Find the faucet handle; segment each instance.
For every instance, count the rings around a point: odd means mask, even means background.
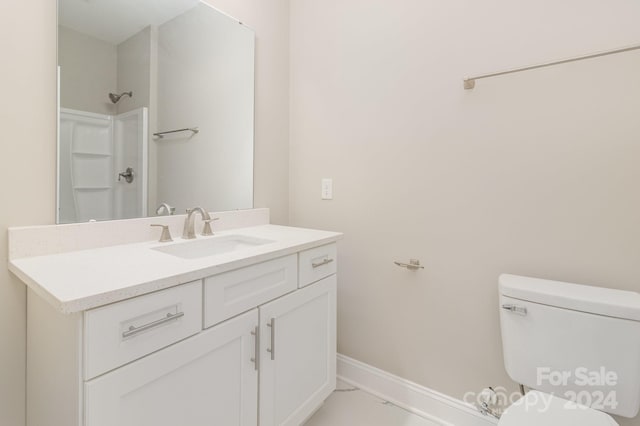
[[[209,219],[205,219],[203,220],[204,224],[204,226],[202,234],[204,236],[209,236],[214,235],[211,228],[211,222],[214,221],[219,220],[219,218],[213,218]]]
[[[173,240],[170,233],[169,227],[168,225],[156,224],[152,224],[149,226],[154,227],[161,227],[162,229],[161,238],[160,236],[159,242],[172,242]]]

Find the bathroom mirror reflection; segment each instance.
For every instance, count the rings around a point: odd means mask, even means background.
[[[253,197],[254,31],[203,2],[195,0],[58,0],[59,125],[58,146],[58,188],[57,221],[61,223],[122,219],[183,212],[188,208],[198,205],[212,211],[252,208]]]

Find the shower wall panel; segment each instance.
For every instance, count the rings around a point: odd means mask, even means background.
[[[59,223],[83,222],[90,220],[108,220],[114,217],[112,176],[113,166],[113,141],[112,120],[110,116],[66,109],[60,110],[59,189],[59,204],[58,209]]]
[[[91,220],[123,219],[146,216],[147,174],[147,108],[141,108],[115,117],[61,108],[60,116],[58,222],[62,223],[85,222]],[[129,167],[133,172],[133,180],[129,182],[123,178],[118,179],[120,173],[124,173]]]

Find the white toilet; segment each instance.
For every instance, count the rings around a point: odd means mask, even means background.
[[[511,275],[502,275],[499,280],[500,298],[500,317],[505,368],[508,374],[514,381],[533,389],[506,410],[499,421],[499,426],[565,426],[569,425],[592,426],[618,425],[606,412],[626,417],[636,417],[640,408],[640,294],[636,293]],[[566,400],[574,399],[577,404]]]

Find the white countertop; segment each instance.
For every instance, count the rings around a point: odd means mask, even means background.
[[[121,245],[86,250],[16,259],[9,262],[9,269],[38,294],[63,313],[75,313],[210,276],[255,263],[261,262],[336,241],[343,236],[339,233],[273,225],[262,225],[257,227],[241,228],[217,233],[212,237],[198,237],[198,239],[213,238],[226,235],[240,235],[270,240],[274,242],[228,253],[192,259],[186,259],[163,253],[151,248],[173,244],[184,244],[194,240],[177,239],[172,243],[145,242]]]

